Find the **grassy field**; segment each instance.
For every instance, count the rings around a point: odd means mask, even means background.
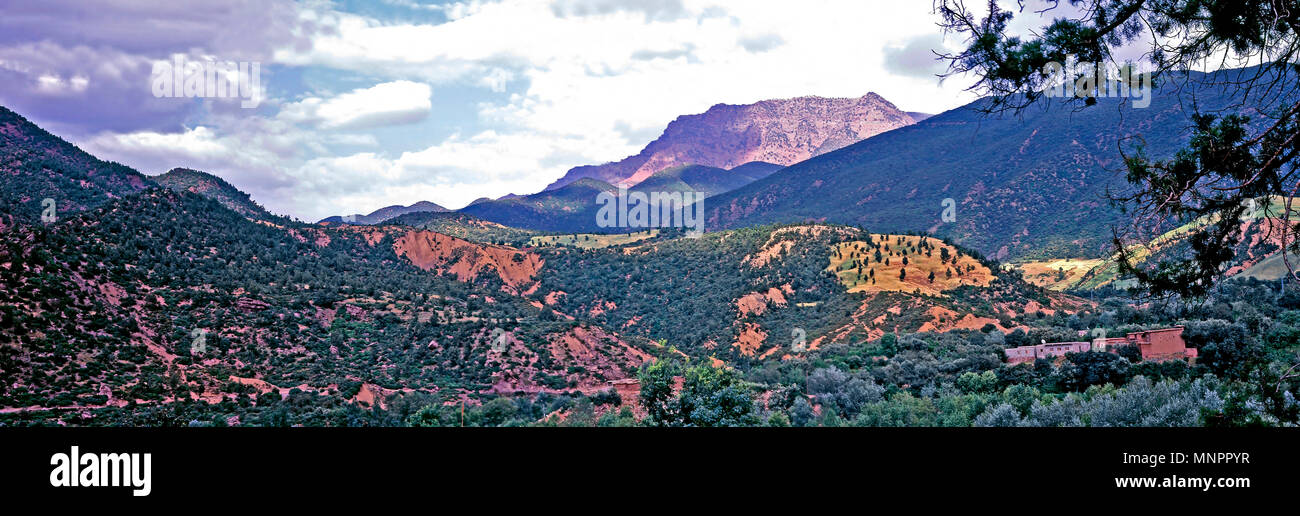
[[[633,243],[653,238],[659,234],[659,229],[652,229],[643,232],[612,234],[584,234],[537,236],[531,238],[528,244],[536,247],[553,246],[562,246],[589,249],[603,248]]]
[[[939,296],[944,291],[964,285],[988,286],[993,277],[993,272],[975,259],[934,238],[900,235],[872,234],[869,241],[853,241],[834,245],[831,250],[831,262],[827,269],[836,273],[841,283],[851,292],[889,291],[918,292]]]
[[[1263,281],[1275,281],[1285,276],[1289,276],[1289,271],[1284,261],[1281,253],[1278,252],[1240,273],[1237,277],[1257,279]],[[1289,253],[1288,257],[1293,267],[1300,265],[1300,256],[1297,256],[1293,253]]]
[[[1175,244],[1197,229],[1212,223],[1218,219],[1209,216],[1199,218],[1166,232],[1144,244],[1129,247],[1135,265],[1143,262],[1153,254],[1165,247]],[[1088,278],[1071,283],[1071,287],[1086,288],[1094,288],[1114,283],[1116,287],[1131,285],[1131,281],[1118,282],[1119,267],[1111,260],[1098,265],[1093,271],[1087,273]],[[1271,218],[1277,218],[1282,215],[1285,199],[1279,196],[1273,196],[1266,199],[1260,198],[1254,210],[1249,210],[1242,215],[1243,220]],[[1274,263],[1270,257],[1244,273],[1263,280],[1276,279],[1281,275],[1275,270],[1280,267],[1284,268],[1280,263],[1280,258]],[[1026,280],[1032,279],[1026,274]]]
[[[1088,259],[1066,258],[1052,260],[1020,262],[1012,265],[1015,269],[1019,270],[1026,281],[1037,286],[1058,291],[1065,290],[1075,286],[1081,281],[1086,273],[1104,263],[1103,259]]]

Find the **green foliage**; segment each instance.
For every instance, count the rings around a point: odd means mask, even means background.
[[[183,168],[177,168],[150,179],[158,184],[178,192],[187,191],[196,193],[215,200],[227,208],[246,217],[279,224],[292,224],[291,219],[272,215],[250,198],[248,194],[237,189],[222,179],[211,174]]]
[[[647,420],[650,424],[657,426],[668,426],[675,422],[676,415],[675,396],[675,374],[678,369],[675,365],[666,361],[657,361],[642,367],[638,377],[640,385],[639,401],[648,413]]]
[[[675,421],[675,426],[698,427],[723,427],[752,426],[758,423],[750,390],[742,381],[740,374],[731,369],[714,367],[707,365],[698,365],[687,370],[682,391],[677,402]]]
[[[981,21],[958,0],[945,0],[936,5],[946,29],[966,38],[967,49],[948,57],[952,74],[971,73],[978,79],[972,89],[990,95],[985,113],[1009,109],[1019,113],[1036,103],[1054,104],[1042,92],[1055,78],[1041,71],[1049,62],[1066,63],[1069,56],[1088,63],[1112,63],[1114,49],[1146,46],[1145,58],[1155,67],[1156,77],[1175,76],[1180,84],[1152,92],[1157,99],[1194,100],[1190,140],[1170,158],[1168,147],[1152,148],[1156,127],[1143,130],[1135,152],[1123,156],[1130,188],[1111,198],[1136,220],[1133,229],[1118,231],[1113,241],[1121,272],[1133,276],[1148,294],[1204,297],[1221,277],[1242,236],[1240,220],[1249,202],[1270,196],[1292,196],[1300,182],[1292,162],[1300,155],[1300,81],[1296,80],[1295,56],[1300,55],[1300,24],[1294,23],[1293,5],[1265,0],[1216,1],[1178,0],[1155,2],[1139,0],[1092,0],[1075,2],[1086,15],[1080,18],[1058,17],[1029,38],[1007,32],[1017,14],[994,4]],[[1187,252],[1139,263],[1140,255],[1119,235],[1140,234],[1167,221],[1175,227],[1203,218],[1187,237]],[[1253,67],[1206,74],[1185,72],[1221,55],[1258,56],[1258,60],[1241,58]],[[1071,99],[1089,107],[1100,102],[1098,98]],[[1290,224],[1295,224],[1290,205],[1281,208]],[[1248,114],[1264,117],[1256,124]],[[1225,94],[1236,100],[1223,103]],[[1078,73],[1064,79],[1075,81]]]

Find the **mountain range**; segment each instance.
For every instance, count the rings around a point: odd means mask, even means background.
[[[764,162],[780,165],[789,165],[835,150],[878,134],[914,123],[915,119],[875,93],[869,93],[859,98],[800,97],[792,99],[768,100],[746,105],[717,104],[702,114],[684,115],[671,122],[660,137],[649,144],[638,154],[617,162],[573,168],[545,189],[555,190],[583,178],[591,178],[613,184],[634,185],[665,169],[686,165],[698,165],[728,169],[752,162]]]
[[[330,216],[319,222],[360,224],[364,225],[381,223],[408,213],[429,212],[438,213],[452,211],[435,203],[427,201],[420,201],[409,206],[395,205],[381,208],[367,215],[357,214],[345,216]]]
[[[766,176],[775,170],[926,118],[927,114],[903,112],[874,92],[858,98],[806,97],[768,100],[746,105],[719,104],[700,114],[680,116],[669,124],[660,137],[650,143],[638,154],[617,162],[601,165],[576,167],[538,193],[530,196],[511,194],[496,199],[478,198],[461,210],[474,214],[488,214],[494,210],[475,206],[486,203],[516,201],[535,206],[558,205],[549,201],[549,193],[584,179],[591,179],[602,183],[631,187],[664,171],[691,165],[724,170],[739,170],[733,178],[715,178],[720,182],[705,189],[711,194],[731,189]],[[495,205],[500,215],[487,215],[493,220],[505,223],[521,220],[519,206],[507,203]],[[540,221],[538,228],[592,229],[592,225],[561,224],[554,221]],[[349,219],[351,223],[374,224],[392,217],[356,215]],[[344,217],[334,216],[322,221],[340,223]],[[747,170],[739,167],[747,165],[755,168]]]
[[[601,393],[613,383],[633,379],[643,363],[675,355],[739,366],[785,359],[895,332],[1018,327],[1017,316],[991,311],[990,302],[1028,315],[1043,307],[1069,309],[1079,302],[1020,281],[970,252],[926,237],[873,234],[857,228],[819,224],[767,226],[717,232],[692,239],[666,231],[602,245],[603,235],[576,235],[587,246],[535,246],[532,234],[458,213],[409,212],[381,225],[311,224],[271,217],[228,184],[195,170],[177,169],[154,178],[97,159],[13,115],[5,124],[0,156],[43,156],[43,168],[7,160],[4,199],[14,209],[0,217],[0,420],[129,425],[173,425],[191,421],[277,425],[292,412],[293,424],[339,424],[329,409],[309,415],[282,403],[319,407],[388,407],[503,395]],[[726,188],[772,174],[779,165],[753,164],[726,170],[691,165],[658,172],[655,187]],[[37,217],[40,195],[79,202],[49,223]],[[846,259],[901,277],[878,284],[847,273]],[[582,188],[613,188],[606,183],[584,179],[548,193],[559,204]],[[996,347],[979,348],[980,361],[997,363]],[[894,317],[863,316],[892,307],[906,307]],[[784,338],[794,329],[807,335],[807,345]],[[635,396],[620,402],[635,408]]]
[[[1108,253],[1113,228],[1122,223],[1123,216],[1107,197],[1125,192],[1123,153],[1142,152],[1156,160],[1170,157],[1187,142],[1189,120],[1184,99],[1195,96],[1198,108],[1207,113],[1241,112],[1251,114],[1254,108],[1223,85],[1242,71],[1224,71],[1211,77],[1195,72],[1187,79],[1170,78],[1151,93],[1152,103],[1145,109],[1135,108],[1115,98],[1099,98],[1096,106],[1085,108],[1061,99],[1048,99],[1023,112],[986,116],[984,99],[791,166],[760,180],[708,200],[708,227],[720,229],[779,222],[819,221],[858,225],[889,232],[925,232],[956,242],[1000,260],[1050,256],[1099,257]],[[954,203],[955,220],[947,223],[941,218],[948,198]]]
[[[940,236],[1001,260],[1028,260],[1063,257],[1098,259],[1108,255],[1112,229],[1124,218],[1107,196],[1125,190],[1120,151],[1136,152],[1139,134],[1142,151],[1154,157],[1168,156],[1186,142],[1185,84],[1202,84],[1206,76],[1197,73],[1154,90],[1149,108],[1139,109],[1105,97],[1089,109],[1051,98],[1030,110],[1003,117],[984,114],[985,99],[936,115],[903,112],[873,93],[858,99],[804,98],[766,101],[744,106],[718,105],[702,114],[679,117],[640,154],[616,163],[575,169],[540,193],[478,200],[457,212],[515,228],[556,232],[608,232],[595,223],[597,193],[616,192],[618,183],[637,191],[697,191],[706,193],[707,224],[710,230],[774,223],[823,222],[858,225],[891,232],[923,232]],[[1239,100],[1223,87],[1205,87],[1193,92],[1202,111],[1216,111]],[[955,219],[946,223],[941,216],[949,200]],[[357,217],[360,223],[383,222],[385,217]],[[735,163],[755,156],[772,160]]]
[[[1195,73],[1191,80],[1170,82],[1153,92],[1151,106],[1139,110],[1112,98],[1100,98],[1098,105],[1085,109],[1059,99],[1049,99],[1024,112],[999,116],[983,113],[988,101],[982,100],[890,130],[834,150],[804,146],[810,158],[753,176],[738,173],[728,178],[716,168],[700,167],[685,174],[708,173],[706,211],[710,231],[773,223],[829,222],[862,226],[889,232],[922,232],[940,236],[1000,260],[1056,257],[1100,258],[1108,253],[1113,229],[1124,218],[1107,196],[1124,192],[1122,152],[1142,151],[1155,158],[1168,157],[1186,142],[1187,112],[1180,95],[1206,77]],[[645,176],[642,166],[663,149],[690,148],[687,129],[672,128],[643,154],[620,163],[573,172],[542,193],[499,201],[483,201],[461,210],[479,218],[511,226],[546,231],[598,231],[593,214],[596,193],[615,191],[613,182],[636,183],[635,188],[680,190],[681,165],[667,167]],[[1240,100],[1223,87],[1204,87],[1192,92],[1202,110],[1212,112],[1234,106]],[[746,110],[727,108],[708,116],[684,117],[675,123],[684,128]],[[948,223],[941,218],[947,202],[952,204],[954,219]],[[672,154],[683,160],[690,153]],[[798,130],[783,141],[793,141]]]
[[[610,230],[598,226],[596,216],[598,210],[597,195],[603,192],[616,194],[619,189],[615,185],[593,178],[581,178],[564,186],[530,195],[475,202],[458,211],[479,218],[508,226],[546,231],[573,232]],[[713,195],[728,191],[769,176],[783,167],[761,161],[741,165],[729,170],[698,165],[682,165],[661,170],[628,189],[629,192],[696,192]]]

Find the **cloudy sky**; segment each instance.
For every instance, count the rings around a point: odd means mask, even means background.
[[[44,0],[0,4],[0,103],[102,158],[123,162],[151,176],[179,166],[212,172],[247,192],[271,211],[307,220],[428,200],[456,209],[477,197],[536,192],[574,166],[607,162],[636,153],[678,115],[704,112],[710,105],[802,96],[855,97],[874,91],[905,110],[938,113],[970,102],[969,81],[934,77],[942,69],[929,50],[961,43],[944,40],[927,0],[481,0],[432,2],[424,0],[175,2]],[[239,99],[155,98],[151,84],[153,64],[176,57],[260,63],[264,100],[254,109],[241,109]]]

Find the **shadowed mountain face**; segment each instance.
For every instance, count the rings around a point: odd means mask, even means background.
[[[437,204],[427,201],[421,201],[409,206],[394,205],[382,208],[367,215],[356,214],[346,218],[342,216],[331,216],[319,222],[338,223],[343,222],[366,225],[383,223],[399,216],[411,213],[428,212],[440,213],[451,211]]]
[[[511,227],[480,219],[464,213],[454,212],[417,212],[403,215],[386,221],[384,225],[402,225],[435,232],[474,242],[485,243],[499,243],[520,246],[527,245],[530,239],[539,233],[536,231]]]
[[[148,187],[151,183],[146,177],[129,167],[95,158],[66,141],[42,129],[11,110],[0,106],[0,200],[4,206],[1,210],[32,219],[38,218],[44,209],[42,200],[53,199],[56,217],[97,206],[112,199],[136,193]]]
[[[1122,223],[1122,215],[1107,199],[1107,187],[1117,194],[1126,187],[1121,149],[1132,153],[1140,142],[1148,156],[1163,160],[1182,147],[1188,136],[1191,110],[1181,101],[1193,93],[1202,111],[1223,109],[1235,101],[1227,91],[1216,87],[1176,90],[1178,83],[1156,91],[1148,109],[1136,109],[1105,97],[1092,107],[1046,101],[1018,115],[986,116],[976,111],[983,101],[928,118],[924,121],[788,167],[764,179],[708,200],[706,219],[710,228],[731,228],[781,222],[820,221],[858,225],[885,232],[929,232],[998,259],[1044,256],[1102,256],[1109,247],[1112,227]],[[945,199],[952,199],[956,219],[946,223],[942,218]]]
[[[682,116],[670,123],[660,138],[651,143],[640,153],[615,163],[574,168],[546,189],[553,190],[585,177],[615,184],[621,183],[636,184],[660,171],[682,165],[693,164],[728,169],[747,163],[759,161],[782,165],[790,165],[843,147],[881,133],[915,123],[913,118],[873,92],[857,99],[810,97],[764,101],[748,105],[716,105],[703,114]]]
[[[783,167],[766,163],[752,163],[730,170],[698,165],[687,165],[670,168],[658,172],[629,189],[629,191],[656,192],[699,192],[708,195],[714,195],[738,188],[770,174]]]
[[[602,192],[617,193],[618,187],[596,179],[582,178],[563,187],[526,196],[515,196],[494,200],[479,200],[457,212],[508,226],[544,231],[582,232],[587,231],[611,231],[597,225],[596,214],[598,210],[597,195]],[[745,163],[730,170],[700,165],[683,165],[661,170],[627,190],[646,193],[696,192],[710,196],[733,190],[768,176],[783,168],[779,165],[762,162]]]
[[[587,231],[595,229],[596,196],[602,192],[617,193],[617,188],[605,182],[589,178],[582,178],[559,189],[544,191],[536,194],[500,200],[484,200],[473,203],[458,212],[508,226],[546,231]]]

